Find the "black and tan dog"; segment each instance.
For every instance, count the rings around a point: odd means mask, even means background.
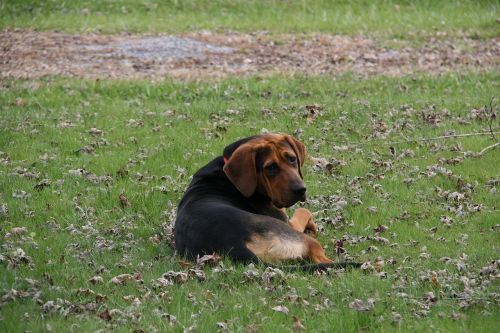
[[[306,199],[306,190],[302,177],[302,171],[305,155],[304,145],[289,135],[275,134],[266,134],[240,140],[226,147],[222,156],[216,158],[198,171],[194,176],[179,205],[175,228],[175,242],[178,253],[192,257],[211,253],[225,254],[236,261],[255,262],[261,260],[268,263],[278,263],[286,260],[307,258],[314,263],[324,264],[333,262],[325,254],[324,250],[318,241],[303,232],[308,229],[315,236],[318,230],[308,209],[298,208],[290,221],[283,209]]]

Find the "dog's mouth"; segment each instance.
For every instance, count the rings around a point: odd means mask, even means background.
[[[297,196],[297,197],[290,206],[291,206],[296,203],[300,201],[301,202],[305,202],[306,200],[306,194],[301,194],[303,195]]]
[[[298,202],[305,202],[307,198],[306,194],[304,192],[303,194],[291,196],[291,198],[290,199],[280,200],[273,200],[273,203],[276,207],[281,208],[287,208],[292,206]]]

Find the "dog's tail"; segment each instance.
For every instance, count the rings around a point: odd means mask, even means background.
[[[275,268],[281,269],[281,270],[290,272],[293,271],[299,271],[313,273],[317,271],[327,271],[329,268],[334,269],[351,269],[360,268],[362,264],[357,262],[336,262],[334,263],[313,264],[297,265],[273,266]]]

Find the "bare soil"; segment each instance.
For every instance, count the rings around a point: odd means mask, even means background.
[[[395,76],[418,72],[439,73],[455,70],[486,71],[500,69],[500,38],[478,40],[462,37],[431,36],[418,47],[401,45],[394,47],[380,46],[389,43],[364,36],[346,36],[322,34],[303,34],[283,35],[202,32],[177,35],[106,35],[90,34],[74,35],[56,32],[12,31],[0,31],[0,77],[33,78],[49,75],[58,75],[89,78],[108,78],[131,79],[136,78],[159,80],[168,77],[182,79],[205,79],[256,74],[293,73],[332,75],[347,72],[363,75],[380,74]]]

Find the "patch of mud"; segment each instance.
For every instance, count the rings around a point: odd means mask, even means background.
[[[90,78],[114,78],[127,79],[140,78],[158,80],[168,77],[184,79],[203,79],[258,74],[287,73],[317,74],[332,75],[347,72],[363,75],[380,74],[395,76],[410,74],[415,72],[440,73],[455,70],[483,71],[500,69],[500,38],[477,40],[466,38],[430,38],[421,47],[383,48],[377,40],[361,36],[344,36],[323,34],[307,35],[282,35],[227,33],[221,34],[207,32],[182,34],[176,36],[162,35],[154,36],[132,35],[75,35],[53,32],[12,31],[0,31],[0,77],[33,78],[49,75],[59,75]]]
[[[181,38],[173,36],[160,36],[158,37],[136,37],[122,40],[106,45],[96,45],[82,46],[87,51],[95,51],[103,56],[127,58],[134,58],[145,61],[162,61],[186,59],[197,59],[201,60],[207,57],[207,53],[230,53],[234,51],[233,48],[217,46],[187,38]]]

